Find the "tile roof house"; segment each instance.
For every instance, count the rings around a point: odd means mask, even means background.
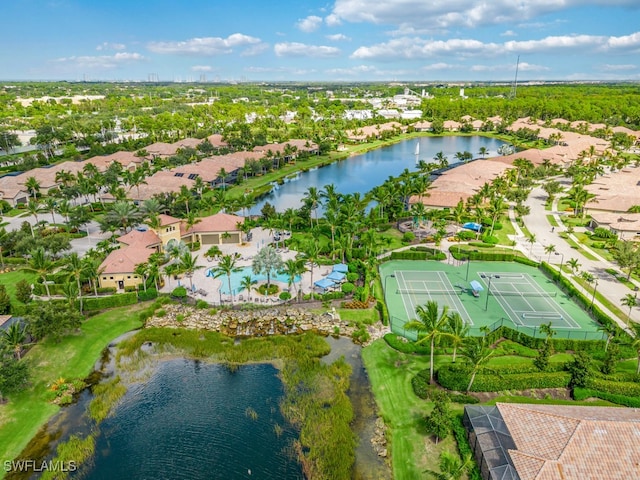
[[[618,480],[640,478],[640,443],[634,440],[640,436],[640,410],[629,408],[580,406],[511,404],[498,403],[494,406],[466,405],[463,420],[474,455],[479,464],[483,480]]]
[[[27,190],[23,185],[19,185],[16,180],[16,176],[11,175],[0,177],[0,199],[8,202],[13,207],[22,203],[28,203],[29,198],[29,194]]]
[[[193,242],[198,242],[202,245],[231,244],[240,244],[242,241],[242,233],[238,225],[244,224],[244,217],[223,213],[219,213],[200,219],[201,221],[195,224],[189,229],[184,232],[182,236],[184,238],[190,237],[189,240]]]
[[[616,234],[620,240],[640,240],[640,213],[626,213],[604,212],[592,212],[591,213],[590,227],[595,228],[605,228]]]

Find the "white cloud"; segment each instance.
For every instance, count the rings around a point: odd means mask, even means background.
[[[179,54],[199,56],[203,56],[229,54],[233,52],[235,47],[240,47],[249,46],[261,43],[260,39],[239,33],[235,33],[225,38],[217,37],[206,37],[194,38],[183,41],[171,42],[150,42],[146,47],[154,53],[165,54]]]
[[[637,65],[629,64],[605,64],[601,66],[600,65],[600,70],[605,71],[627,71],[639,69]]]
[[[455,69],[460,68],[460,65],[449,64],[444,62],[437,62],[439,63],[435,63],[428,65],[423,66],[421,69],[427,71],[439,71]]]
[[[389,78],[394,78],[405,77],[413,74],[416,72],[402,69],[394,70],[386,70],[371,66],[365,65],[361,65],[348,68],[336,68],[325,70],[325,74],[330,75],[332,79],[351,78],[361,75],[364,75],[368,78],[375,77],[388,79]]]
[[[500,34],[500,36],[507,37],[513,37],[518,35],[512,30],[508,30]]]
[[[515,41],[508,41],[504,43],[485,43],[478,40],[468,39],[450,39],[443,41],[430,40],[417,37],[408,37],[396,38],[384,43],[359,47],[351,54],[351,58],[364,59],[394,60],[399,58],[408,59],[433,58],[446,55],[458,58],[474,56],[490,57],[505,53],[524,54],[542,53],[551,55],[569,51],[579,53],[590,54],[594,52],[607,53],[620,53],[640,51],[640,32],[620,37],[613,37],[586,35],[551,36],[537,40]]]
[[[239,54],[244,57],[256,56],[264,52],[269,48],[269,44],[261,42],[250,46],[245,49]]]
[[[206,65],[195,65],[191,67],[191,70],[195,72],[210,72],[214,69],[210,66]]]
[[[117,43],[103,42],[103,43],[97,46],[96,49],[97,51],[110,50],[121,51],[126,49],[126,45],[121,43]]]
[[[325,23],[330,27],[338,26],[342,24],[341,20],[339,16],[335,14],[331,14],[326,17],[325,18]]]
[[[516,67],[512,64],[499,64],[497,65],[474,65],[470,67],[470,70],[474,72],[514,72]],[[548,67],[520,62],[517,68],[521,71],[536,72],[547,71],[551,70]]]
[[[309,45],[296,42],[284,42],[282,43],[277,43],[274,47],[275,54],[280,57],[288,56],[297,57],[335,57],[341,53],[340,49],[334,47]]]
[[[296,27],[303,32],[310,33],[318,29],[321,25],[323,21],[321,17],[312,15],[300,20],[296,23]]]
[[[349,41],[352,39],[351,38],[343,34],[339,33],[338,34],[326,35],[326,38],[332,41]]]
[[[575,6],[596,5],[609,7],[618,6],[637,7],[637,0],[528,0],[524,1],[502,0],[483,1],[471,0],[432,1],[416,0],[386,0],[382,2],[372,2],[368,0],[336,0],[332,13],[334,17],[332,21],[359,22],[399,26],[406,25],[421,28],[447,28],[453,26],[462,26],[475,27],[479,25],[509,23],[535,18],[547,14],[568,9]]]
[[[252,67],[248,67],[243,70],[249,73],[279,73],[295,75],[307,75],[315,73],[318,70],[312,69],[306,69],[291,67],[266,67],[254,66]]]
[[[117,68],[123,65],[141,62],[145,60],[145,57],[138,53],[132,53],[123,52],[112,55],[90,56],[74,56],[57,58],[51,61],[53,64],[64,67],[66,66],[87,69],[97,69],[104,70]]]

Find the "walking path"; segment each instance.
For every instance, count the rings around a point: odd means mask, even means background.
[[[512,238],[516,243],[515,247],[528,257],[536,261],[543,261],[554,264],[558,269],[561,263],[565,266],[571,258],[576,258],[580,265],[580,271],[586,271],[593,275],[597,283],[596,291],[614,305],[618,305],[626,313],[627,309],[621,305],[620,300],[627,294],[632,292],[628,287],[621,283],[605,270],[612,269],[623,274],[618,266],[605,259],[582,244],[581,248],[598,260],[592,260],[584,256],[580,250],[574,248],[560,235],[567,232],[561,220],[562,212],[557,212],[557,204],[554,203],[552,211],[545,210],[545,204],[548,196],[541,187],[537,186],[533,189],[525,203],[530,209],[530,213],[522,218],[524,223],[531,234],[535,235],[536,240],[532,245],[517,223],[514,209],[509,209],[509,216],[517,233]],[[623,320],[612,312],[597,299],[593,303],[613,319],[621,328],[628,330]],[[593,296],[593,290],[584,288],[579,284],[574,282],[574,286],[588,298]],[[640,311],[632,308],[631,317],[633,321],[640,322]],[[555,252],[550,254],[545,252],[545,247],[550,245],[555,246]],[[559,226],[554,226],[549,222],[548,215],[553,215]],[[580,244],[575,236],[568,235],[575,243]],[[562,273],[566,276],[570,276],[567,272]],[[634,281],[634,285],[638,286],[638,282]]]

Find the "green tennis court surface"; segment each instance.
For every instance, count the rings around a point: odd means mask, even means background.
[[[415,339],[415,332],[406,332],[402,327],[408,320],[416,318],[415,309],[431,300],[443,307],[447,304],[449,312],[456,311],[470,327],[471,335],[480,335],[482,327],[487,326],[492,330],[503,325],[533,336],[541,336],[539,326],[550,322],[558,337],[584,339],[603,339],[602,333],[597,330],[598,324],[538,269],[513,262],[459,262],[451,263],[431,261],[415,261],[397,260],[382,264],[380,268],[385,297],[388,307],[393,331]]]

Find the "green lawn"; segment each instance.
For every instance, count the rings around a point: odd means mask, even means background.
[[[16,303],[17,301],[15,297],[16,289],[16,283],[22,279],[26,280],[29,284],[33,284],[36,280],[37,275],[35,273],[31,273],[24,270],[16,270],[11,272],[0,274],[0,284],[5,285],[7,292],[11,298],[12,303]]]
[[[9,403],[0,406],[0,458],[7,460],[15,458],[23,449],[40,428],[60,408],[46,401],[47,386],[56,379],[62,377],[68,380],[86,377],[90,373],[105,347],[114,339],[124,333],[140,327],[141,323],[138,319],[138,311],[147,305],[142,304],[135,306],[129,306],[116,309],[95,316],[85,321],[81,328],[81,333],[66,337],[60,342],[46,341],[34,346],[23,359],[31,364],[31,387],[21,393],[9,396]]]
[[[422,428],[422,420],[431,408],[431,404],[419,398],[414,394],[411,384],[411,378],[430,365],[428,356],[405,355],[388,346],[384,339],[380,339],[363,349],[362,356],[369,376],[380,414],[389,428],[388,434],[394,479],[398,480],[424,478],[424,469],[437,469],[439,454],[444,448],[455,452],[455,441],[450,437],[436,445],[426,436]],[[438,357],[438,361],[449,362],[451,357]]]

